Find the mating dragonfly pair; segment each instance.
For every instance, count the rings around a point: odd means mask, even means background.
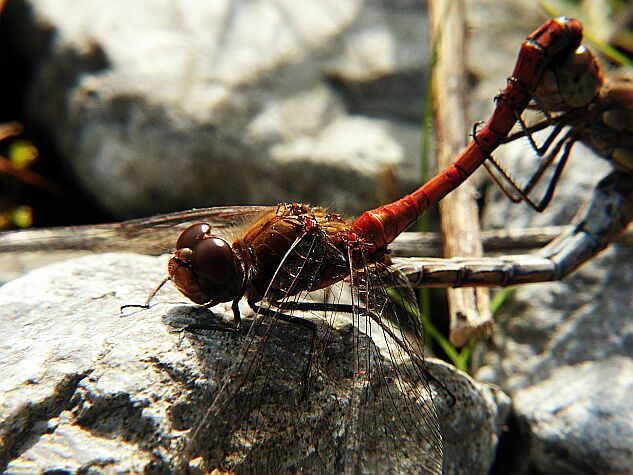
[[[559,279],[607,246],[633,220],[633,138],[633,85],[623,79],[604,83],[592,53],[582,45],[582,26],[575,20],[561,18],[546,22],[526,39],[506,88],[499,94],[493,114],[451,166],[411,194],[393,203],[363,213],[355,222],[325,210],[295,203],[267,209],[240,230],[232,243],[221,239],[211,226],[199,222],[218,210],[199,210],[82,229],[98,240],[115,235],[125,238],[153,239],[153,231],[178,223],[194,223],[179,236],[168,270],[174,285],[191,301],[210,308],[223,301],[232,303],[233,325],[202,321],[188,326],[186,330],[243,332],[239,303],[244,296],[254,313],[243,348],[207,411],[192,431],[175,465],[184,470],[189,460],[201,454],[208,468],[220,467],[239,471],[248,467],[249,454],[261,439],[262,428],[261,407],[271,395],[273,384],[269,371],[274,323],[281,320],[304,327],[313,347],[322,327],[304,315],[317,315],[329,324],[342,313],[351,316],[357,342],[349,375],[349,403],[345,407],[353,420],[343,426],[340,448],[330,467],[324,454],[325,471],[340,465],[349,471],[441,473],[443,452],[441,432],[424,363],[422,330],[412,286],[501,285]],[[596,186],[588,206],[568,233],[558,238],[534,257],[447,260],[453,267],[452,272],[432,272],[446,262],[410,261],[407,268],[390,265],[387,246],[426,210],[467,179],[479,166],[489,164],[490,172],[516,202],[524,200],[539,211],[547,206],[575,142],[582,141],[614,164],[614,171]],[[502,143],[523,137],[529,140],[540,159],[536,172],[520,187],[491,155]],[[218,423],[230,405],[240,405],[244,413],[239,429]],[[343,281],[348,302],[331,301],[332,291],[316,302],[313,295]],[[389,365],[363,334],[376,336],[377,330],[388,343]],[[551,166],[554,172],[542,199],[532,199],[534,188]],[[357,409],[367,404],[382,408],[383,420],[364,420]],[[528,107],[540,109],[546,118],[540,123],[527,125],[521,116]],[[28,232],[0,237],[0,245],[7,249],[29,236]],[[217,456],[217,447],[241,446],[241,458]],[[550,126],[553,131],[539,148],[531,134]],[[375,452],[367,448],[382,442],[392,450]],[[78,231],[70,228],[51,233],[51,239]],[[376,384],[376,379],[388,373],[393,384]],[[518,121],[520,130],[511,134]]]

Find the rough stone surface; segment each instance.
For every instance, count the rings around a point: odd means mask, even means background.
[[[227,204],[270,204],[289,200],[324,205],[335,203],[339,209],[354,213],[396,197],[416,186],[425,67],[428,56],[426,1],[315,0],[239,2],[229,1],[180,1],[161,4],[148,0],[128,2],[17,0],[8,4],[3,17],[12,46],[33,72],[26,96],[30,129],[44,131],[82,185],[103,207],[122,217],[194,207]]]
[[[505,86],[505,80],[511,73],[521,44],[527,35],[540,24],[542,18],[538,3],[513,0],[502,2],[494,0],[466,0],[468,30],[467,45],[467,67],[474,80],[468,97],[472,121],[485,120],[495,107],[493,99]]]
[[[171,324],[200,313],[200,308],[187,304],[170,285],[160,292],[150,310],[139,311],[125,317],[119,317],[121,304],[141,302],[165,272],[165,259],[120,253],[82,257],[41,268],[0,288],[0,324],[4,338],[0,367],[2,386],[0,405],[0,460],[7,473],[86,471],[93,473],[157,473],[172,469],[185,435],[209,404],[209,394],[217,390],[220,378],[241,345],[241,337],[225,334],[206,336],[173,333]],[[509,399],[494,387],[482,385],[442,363],[430,359],[429,370],[446,388],[434,386],[445,445],[445,473],[486,473],[492,462],[496,440],[509,410]],[[311,408],[311,415],[324,422],[322,433],[314,435],[314,427],[304,428],[308,433],[326,440],[335,433],[326,426],[337,418],[320,406]],[[265,472],[271,453],[282,453],[295,446],[283,438],[272,441],[256,467]],[[345,352],[345,331],[332,337],[328,358],[350,359]],[[454,406],[447,390],[457,398]]]
[[[562,365],[552,371],[547,378],[516,393],[515,402],[525,419],[521,423],[530,428],[531,451],[535,468],[541,473],[631,473],[633,444],[633,400],[630,396],[633,389],[633,363],[630,347],[627,356],[617,356],[569,365]],[[632,337],[629,330],[628,341]]]
[[[516,430],[510,435],[507,446],[513,455],[509,461],[506,455],[500,472],[557,474],[564,473],[630,473],[633,468],[633,405],[629,396],[633,387],[633,272],[630,249],[612,245],[607,250],[561,282],[525,286],[517,289],[496,319],[496,332],[487,352],[482,353],[476,377],[499,385],[512,395]],[[608,165],[581,146],[576,145],[551,206],[542,214],[533,213],[524,206],[514,206],[497,196],[485,208],[486,221],[494,226],[512,227],[568,223],[583,201],[584,196],[608,171]],[[510,153],[524,153],[520,143],[505,149]]]

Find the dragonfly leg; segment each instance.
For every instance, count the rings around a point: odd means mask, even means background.
[[[235,326],[233,327],[225,325],[213,323],[198,323],[188,324],[181,328],[175,331],[179,332],[188,331],[204,330],[213,331],[219,331],[235,333],[241,332],[242,328],[242,324],[238,305],[239,299],[233,301],[232,307]],[[149,295],[144,304],[127,304],[120,307],[120,315],[125,317],[124,310],[130,308],[149,309],[151,301],[165,284],[171,280],[171,277],[167,276]],[[203,305],[209,311],[209,307],[216,304]]]
[[[218,331],[228,333],[241,333],[243,328],[238,304],[240,299],[235,299],[232,304],[232,308],[234,321],[234,326],[217,323],[205,322],[199,322],[188,324],[174,331],[181,332],[188,331],[194,333],[198,331]],[[214,313],[209,309],[216,304],[214,303],[210,303],[202,306],[205,308],[212,314]]]
[[[283,310],[314,311],[325,311],[345,313],[353,313],[353,306],[350,304],[309,302],[279,302],[277,307]]]
[[[492,154],[488,153],[485,159],[482,163],[484,167],[493,181],[507,198],[516,203],[520,202],[522,198],[511,191],[504,182],[510,183],[513,189],[519,188],[514,179],[509,172],[505,169],[501,163],[496,160]],[[478,129],[482,122],[476,122],[473,126],[471,137],[480,150],[484,150],[477,136]]]
[[[280,302],[274,301],[269,304],[279,310],[276,310],[268,306],[264,306],[248,301],[249,305],[254,312],[261,315],[269,316],[273,318],[288,322],[288,323],[300,326],[312,332],[316,332],[317,328],[315,323],[302,317],[297,317],[283,313],[280,310],[294,310],[298,309],[300,302],[296,302],[292,304],[289,302]]]
[[[554,123],[554,119],[546,108],[540,106],[540,102],[532,90],[511,76],[508,80],[513,82],[515,87],[521,90],[525,95],[530,96],[531,100],[535,102],[537,106],[544,115],[546,119],[537,125],[540,128],[544,128],[553,124]],[[521,129],[521,131],[511,135],[512,136],[521,136],[527,138],[533,150],[540,156],[544,153],[536,143],[532,136],[533,130],[526,124],[521,113],[515,109],[511,108],[513,114]],[[495,103],[498,103],[501,97],[501,94],[495,97]],[[510,141],[509,136],[503,140],[502,144]]]
[[[551,146],[554,141],[565,127],[564,123],[559,123],[554,126],[554,128],[545,141],[540,147],[533,147],[536,153],[539,157],[543,157],[547,152]],[[528,131],[528,135],[527,135],[530,139],[531,143],[535,144],[535,143],[531,136],[533,133]]]
[[[148,296],[144,304],[127,304],[120,307],[120,317],[126,316],[128,315],[124,315],[124,310],[130,308],[149,309],[151,300],[153,299],[160,290],[167,282],[171,280],[169,276],[165,278],[161,282]]]
[[[525,196],[526,202],[538,212],[542,212],[550,203],[556,187],[575,141],[573,137],[568,135],[559,141],[559,144],[564,143],[563,152],[555,168],[551,179],[548,184],[545,194],[537,204],[532,202],[528,195],[540,178],[544,170],[554,158],[550,159],[548,164],[544,162],[525,188]],[[557,145],[550,155],[554,156],[558,154],[560,147],[561,146]]]
[[[548,154],[548,151],[564,127],[562,123],[556,124],[553,130],[542,145],[538,146],[532,137],[532,133],[550,125],[550,121],[548,120],[542,122],[533,127],[527,127],[522,118],[518,119],[522,126],[523,130],[508,137],[507,142],[521,138],[526,137],[529,141],[532,148],[539,157],[544,157],[540,161],[537,171],[532,176],[526,186],[520,186],[514,178],[494,156],[489,155],[483,164],[491,178],[499,188],[505,196],[515,203],[522,201],[526,201],[532,208],[538,211],[542,211],[547,205],[549,201],[545,204],[536,205],[529,196],[530,191],[536,186],[545,171],[559,153],[561,146],[571,137],[568,133],[564,138],[557,142],[556,146]],[[552,181],[548,187],[557,183],[558,179]]]
[[[493,156],[488,157],[490,163],[484,161],[484,166],[493,180],[504,194],[514,202],[524,201],[537,212],[542,212],[550,203],[558,181],[564,168],[576,139],[570,131],[556,143],[554,147],[550,150],[551,145],[564,127],[559,123],[544,144],[536,153],[547,152],[536,171],[525,186],[519,186],[515,180]],[[544,173],[551,165],[559,154],[562,147],[563,152],[558,161],[543,197],[538,202],[529,197],[532,191],[540,181]],[[506,188],[509,184],[511,189]],[[500,178],[503,177],[503,183]]]
[[[490,156],[487,160],[483,162],[483,165],[490,177],[504,195],[514,203],[518,203],[522,201],[522,196],[513,193],[520,187],[518,187],[513,177],[497,160]],[[509,189],[507,183],[510,183],[512,189]]]

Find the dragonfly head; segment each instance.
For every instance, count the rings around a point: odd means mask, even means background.
[[[551,68],[546,71],[542,80],[535,92],[538,102],[551,112],[582,108],[586,107],[592,103],[600,91],[604,79],[599,70],[599,66],[593,53],[585,45],[581,45],[573,51],[561,52],[561,56],[554,60]]]
[[[218,303],[231,301],[241,296],[243,284],[244,271],[242,262],[228,242],[212,234],[210,226],[205,223],[197,223],[187,228],[178,238],[174,255],[169,261],[168,270],[170,277],[180,292],[195,303],[214,305]]]

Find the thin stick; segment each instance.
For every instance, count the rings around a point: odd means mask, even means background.
[[[466,107],[464,97],[466,86],[464,40],[465,25],[464,14],[465,8],[462,0],[438,0],[430,3],[430,16],[432,36],[441,35],[441,40],[436,42],[438,59],[433,72],[433,92],[437,143],[438,165],[441,170],[450,166],[461,149],[466,146],[466,137],[463,132],[468,130],[465,114]],[[467,181],[440,202],[439,206],[445,253],[446,257],[457,256],[481,256],[483,252],[476,204],[472,185]],[[472,336],[489,332],[492,327],[489,292],[486,288],[448,289],[448,298],[450,317],[450,341],[457,346],[465,344]]]

